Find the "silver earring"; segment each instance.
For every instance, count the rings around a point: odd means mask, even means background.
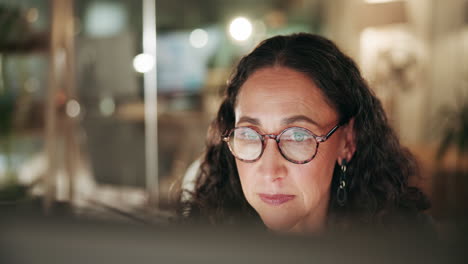
[[[346,203],[347,199],[346,172],[347,167],[347,163],[346,159],[343,159],[341,167],[341,173],[339,181],[339,184],[337,192],[337,201],[339,206],[344,206]]]

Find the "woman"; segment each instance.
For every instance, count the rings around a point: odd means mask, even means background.
[[[400,220],[404,221],[420,216],[418,212],[429,207],[427,199],[417,188],[408,186],[408,177],[418,175],[416,162],[413,156],[401,146],[395,133],[390,127],[381,104],[364,81],[355,63],[345,55],[330,41],[320,36],[301,33],[288,36],[278,36],[265,40],[240,61],[228,85],[225,96],[218,113],[209,130],[207,149],[191,198],[184,205],[184,213],[192,218],[207,219],[214,223],[222,223],[249,216],[260,219],[270,229],[280,231],[303,232],[320,232],[332,225],[348,227],[358,224],[384,224]]]

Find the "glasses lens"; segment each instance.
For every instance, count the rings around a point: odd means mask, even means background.
[[[284,131],[280,137],[280,141],[279,145],[283,154],[290,160],[301,162],[306,161],[312,158],[315,154],[317,146],[317,143],[312,133],[305,129],[301,128],[291,128]]]
[[[234,129],[231,134],[229,143],[232,151],[235,156],[243,160],[250,161],[257,159],[260,155],[262,151],[262,142],[261,137],[254,129],[243,127]]]

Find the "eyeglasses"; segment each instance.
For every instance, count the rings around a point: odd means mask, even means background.
[[[274,139],[277,143],[278,148],[282,156],[287,160],[296,164],[304,164],[310,162],[315,156],[317,152],[319,144],[326,141],[339,127],[341,125],[337,125],[324,136],[317,136],[307,129],[300,127],[291,127],[284,129],[280,134],[261,134],[252,128],[248,127],[238,127],[231,129],[227,135],[223,137],[223,141],[227,142],[229,148],[234,157],[244,162],[249,162],[249,163],[257,161],[262,155],[266,146],[266,138]]]

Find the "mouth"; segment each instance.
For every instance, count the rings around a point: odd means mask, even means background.
[[[258,194],[262,201],[270,205],[272,205],[277,206],[285,203],[295,198],[295,195],[277,194],[265,194],[261,193],[259,194]]]

